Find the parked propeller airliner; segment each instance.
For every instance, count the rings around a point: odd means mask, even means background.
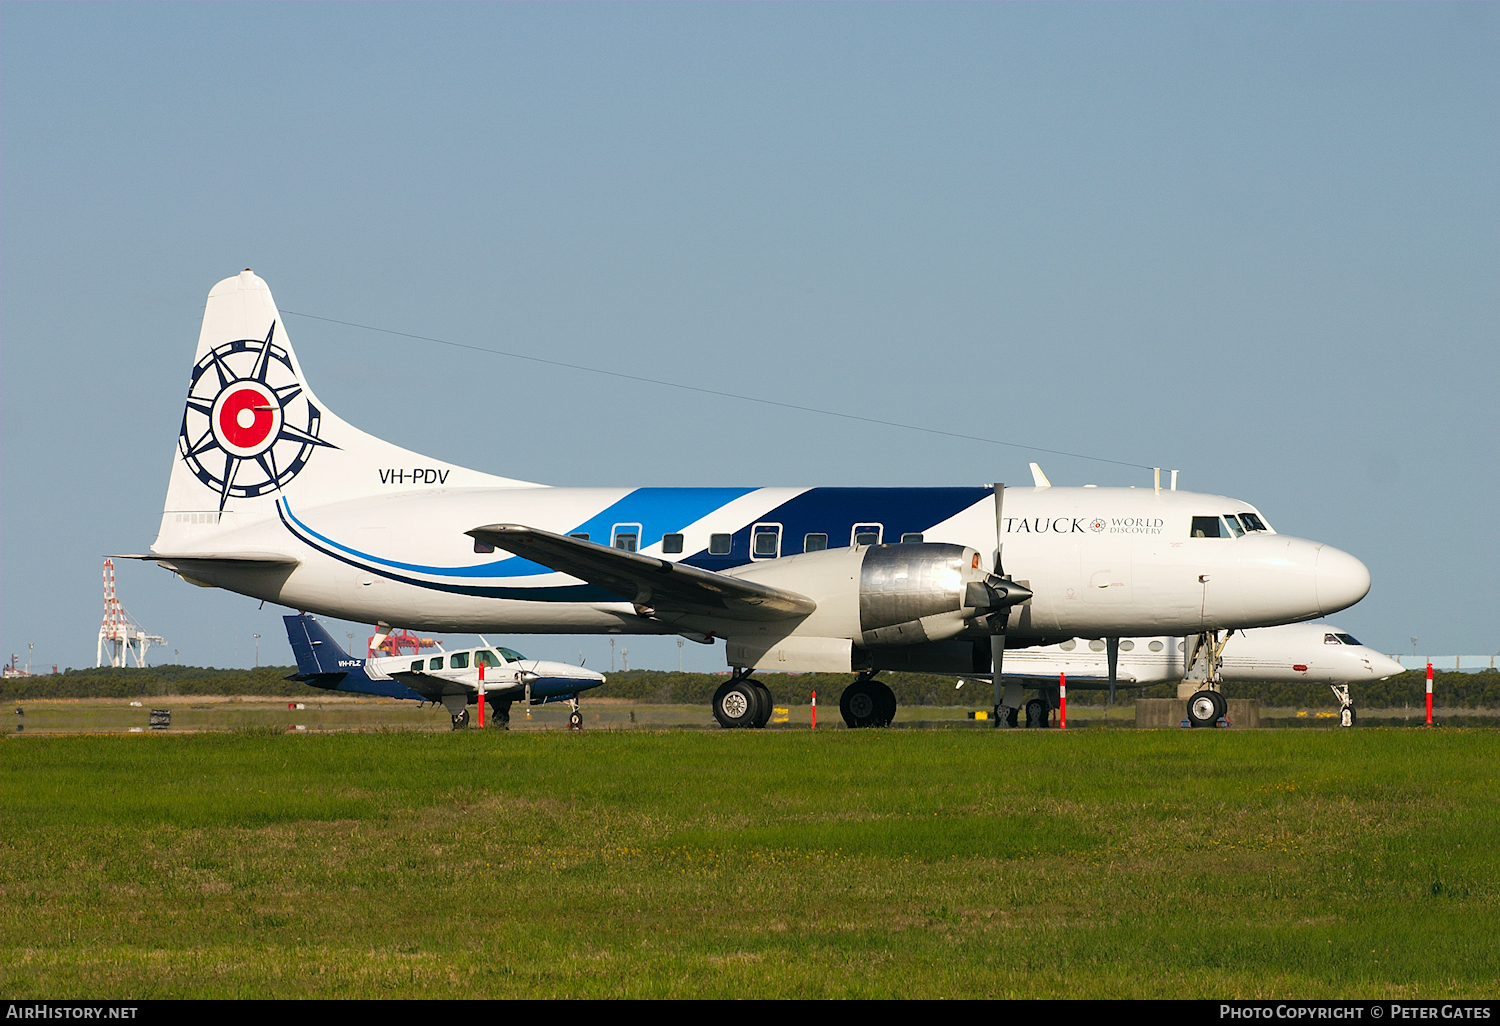
[[[991,675],[1007,648],[1054,644],[1069,638],[1189,636],[1311,619],[1341,610],[1367,594],[1370,574],[1356,558],[1331,546],[1278,534],[1255,506],[1240,499],[1156,488],[1048,487],[1039,472],[1031,488],[557,488],[480,473],[405,450],[360,431],[332,413],[312,394],[266,283],[248,270],[211,289],[194,360],[159,536],[145,555],[196,584],[220,587],[304,611],[397,627],[467,632],[678,634],[703,642],[723,638],[734,674],[715,697],[714,713],[725,726],[762,725],[770,714],[769,694],[747,676],[754,669],[859,673],[845,697],[857,723],[889,722],[895,697],[872,676],[884,668]],[[1014,711],[1021,689],[996,685],[995,705]]]

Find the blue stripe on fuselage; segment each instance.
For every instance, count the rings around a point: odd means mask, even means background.
[[[829,548],[848,547],[855,524],[882,524],[883,542],[899,542],[901,534],[924,532],[993,494],[989,488],[813,488],[757,518],[756,523],[780,523],[782,527],[781,556],[802,553],[806,533],[827,534]],[[681,561],[708,570],[723,570],[749,562],[751,523],[734,532],[729,555],[710,555],[705,548]]]

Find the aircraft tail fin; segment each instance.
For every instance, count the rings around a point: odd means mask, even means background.
[[[267,283],[248,270],[217,283],[209,293],[191,373],[160,532],[152,550],[185,553],[212,546],[229,530],[274,519],[279,500],[299,508],[354,498],[435,488],[529,486],[524,482],[481,473],[427,457],[367,434],[336,416],[316,397],[298,361]]]
[[[298,679],[335,675],[342,676],[356,670],[362,671],[363,662],[344,651],[317,619],[307,614],[292,614],[283,617],[289,641],[297,662]]]

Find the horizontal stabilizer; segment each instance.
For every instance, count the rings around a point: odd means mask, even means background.
[[[494,524],[467,531],[469,536],[606,590],[642,608],[742,620],[774,620],[805,616],[816,610],[816,603],[803,595],[698,568],[519,525]]]
[[[225,563],[283,565],[295,566],[301,562],[297,558],[283,553],[267,552],[193,552],[191,553],[165,553],[119,554],[108,557],[114,559],[130,559],[188,564],[197,563]]]

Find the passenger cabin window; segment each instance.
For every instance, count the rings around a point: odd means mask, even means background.
[[[1075,650],[1077,646],[1077,639],[1070,639],[1058,645],[1061,650],[1070,652]]]
[[[473,544],[473,551],[476,553],[492,553],[496,550],[493,545],[481,541],[476,538]]]
[[[714,555],[729,555],[731,551],[732,535],[725,533],[720,534],[711,534],[709,545],[709,554]]]
[[[1192,521],[1190,537],[1197,538],[1217,538],[1221,537],[1222,522],[1218,516],[1194,516]]]
[[[497,667],[501,665],[501,661],[497,654],[489,650],[480,650],[475,652],[475,666]]]
[[[420,672],[425,668],[425,660],[419,659],[412,662],[410,667],[411,671]]]
[[[901,535],[901,544],[918,544],[923,543],[924,537],[922,533],[905,533]]]
[[[468,667],[469,663],[469,652],[452,654],[450,661],[450,669],[464,669]]]
[[[751,548],[752,558],[757,559],[775,558],[779,555],[780,539],[780,525],[756,524],[752,531],[752,544]]]
[[[662,551],[666,554],[679,554],[683,552],[684,544],[684,536],[679,533],[672,533],[663,536],[662,545]]]
[[[1128,639],[1120,640],[1119,647],[1119,651],[1132,651],[1134,647],[1134,642]]]
[[[856,546],[873,545],[880,544],[883,527],[879,524],[855,524],[852,530],[851,537],[851,543]]]
[[[1250,512],[1241,512],[1238,516],[1240,521],[1246,530],[1252,532],[1268,530],[1265,524],[1257,514]]]
[[[804,539],[804,552],[825,551],[828,547],[828,536],[824,533],[807,533]]]
[[[640,525],[616,525],[613,532],[612,546],[619,550],[630,552],[637,552],[640,530]]]
[[[1237,518],[1231,514],[1225,514],[1224,518],[1234,537],[1242,537],[1245,533],[1244,529]]]
[[[580,532],[578,533],[573,533],[569,534],[569,537],[575,539],[585,541],[590,541],[590,534],[586,532]]]
[[[429,669],[436,670],[440,670],[444,668],[444,656],[434,656],[429,661]]]
[[[1164,646],[1161,641],[1154,640],[1149,643],[1150,652],[1159,652],[1163,651]]]

